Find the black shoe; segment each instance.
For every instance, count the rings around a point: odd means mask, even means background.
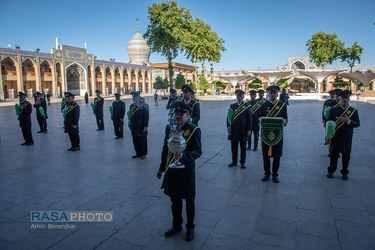
[[[133,154],[132,158],[140,158],[142,156],[134,155]]]
[[[115,137],[115,139],[121,139],[121,137]]]
[[[96,131],[100,131],[101,129],[98,128]]]
[[[257,147],[256,146],[253,150],[253,151],[257,151]]]
[[[41,133],[45,132],[41,130],[36,133]]]
[[[332,177],[333,179],[333,174],[329,172],[327,174],[327,178],[331,179]]]
[[[23,142],[25,143],[19,144],[22,146],[27,145],[27,142]]]
[[[165,232],[164,236],[167,237],[171,236],[182,230],[182,227],[177,227],[179,228],[173,227],[172,228]]]
[[[30,146],[35,144],[32,142],[28,143],[27,142],[26,146]]]
[[[347,174],[343,174],[342,176],[342,180],[348,180],[348,175]]]
[[[80,147],[75,147],[70,151],[79,151],[80,149]]]
[[[73,147],[72,147],[68,149],[68,151],[72,151],[73,149]]]
[[[263,176],[262,181],[267,181],[271,178],[270,177],[269,175],[264,175],[264,178]]]
[[[278,176],[274,176],[273,175],[272,180],[274,183],[279,183],[279,179]]]
[[[144,155],[139,158],[142,160],[146,159],[146,155]]]
[[[237,164],[233,162],[229,164],[228,163],[228,167],[233,167],[237,165]]]
[[[241,169],[245,169],[246,168],[245,163],[241,163]]]
[[[192,229],[187,229],[186,235],[185,238],[186,241],[190,241],[194,239],[194,230]]]

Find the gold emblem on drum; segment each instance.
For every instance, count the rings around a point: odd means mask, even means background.
[[[275,139],[275,134],[272,132],[270,132],[268,136],[268,139],[272,141]]]

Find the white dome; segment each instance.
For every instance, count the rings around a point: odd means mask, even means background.
[[[149,62],[149,57],[151,53],[151,50],[147,43],[147,41],[142,35],[139,31],[130,39],[130,40],[127,46],[127,52],[130,59],[130,64],[144,65],[144,63]]]

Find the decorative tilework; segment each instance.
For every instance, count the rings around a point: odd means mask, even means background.
[[[36,58],[35,57],[23,56],[21,58],[22,63],[23,62],[28,59],[29,59],[35,62],[36,64]]]

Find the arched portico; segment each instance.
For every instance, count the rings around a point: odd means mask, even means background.
[[[66,87],[67,91],[71,92],[76,95],[83,96],[84,96],[87,91],[88,87],[87,86],[87,74],[86,70],[83,66],[78,63],[74,62],[69,65],[65,68],[66,82]]]

